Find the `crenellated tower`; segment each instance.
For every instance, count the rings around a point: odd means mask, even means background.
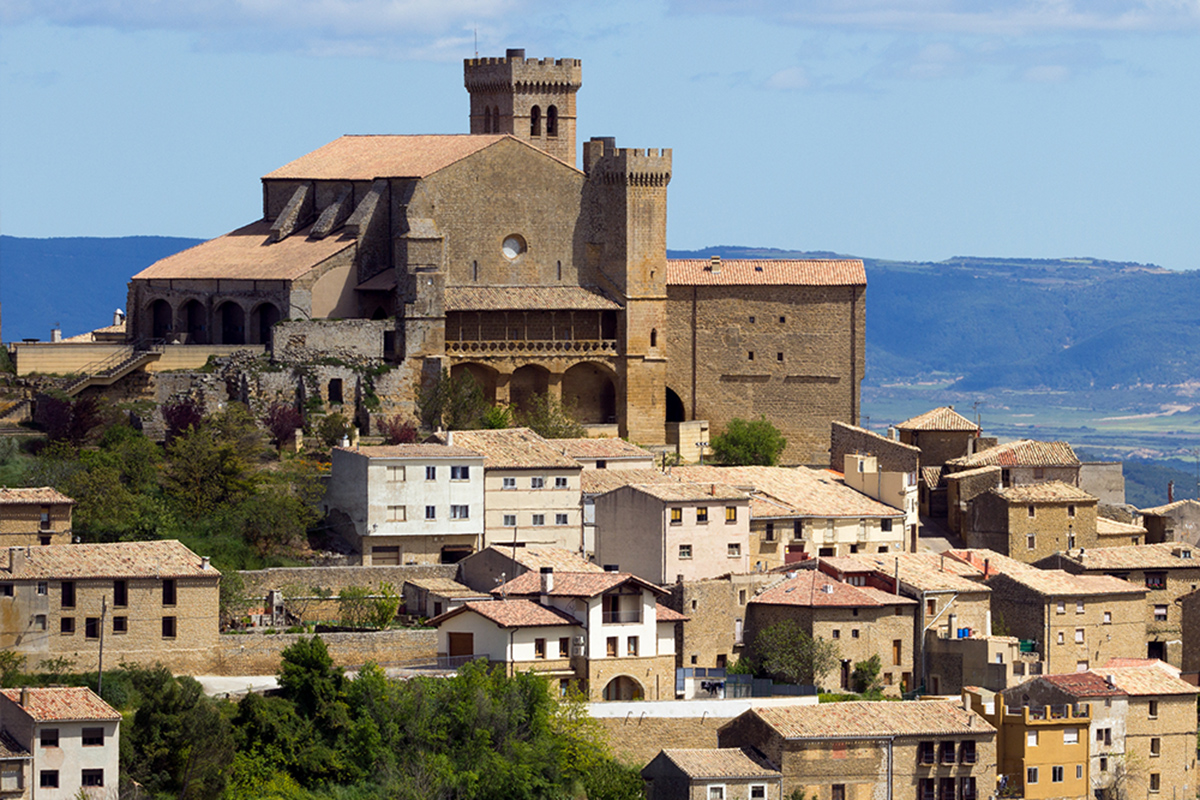
[[[593,137],[583,147],[584,169],[588,177],[586,206],[597,209],[600,215],[587,243],[587,259],[604,286],[619,297],[625,309],[618,334],[623,358],[625,413],[621,435],[640,441],[658,441],[662,436],[662,424],[665,414],[666,348],[666,230],[667,188],[671,178],[672,150],[617,148],[612,137]]]
[[[576,164],[576,94],[582,83],[581,61],[577,59],[526,59],[524,49],[508,49],[504,58],[473,58],[464,60],[465,85],[470,95],[470,134],[504,133],[515,136],[572,165]]]

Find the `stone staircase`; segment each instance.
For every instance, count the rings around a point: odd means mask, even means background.
[[[131,346],[122,349],[105,360],[89,365],[83,369],[82,374],[69,379],[59,387],[68,397],[72,397],[91,386],[109,386],[121,378],[142,367],[161,358],[163,353],[163,345],[154,345],[147,349],[139,350]]]

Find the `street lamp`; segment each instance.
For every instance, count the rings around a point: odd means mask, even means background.
[[[700,459],[699,460],[700,465],[704,465],[703,464],[704,449],[709,446],[709,442],[705,441],[700,441],[695,443],[699,450]]]

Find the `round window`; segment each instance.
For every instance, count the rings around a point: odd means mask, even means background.
[[[502,247],[503,255],[510,260],[514,260],[526,251],[526,244],[524,239],[515,233],[505,238]]]

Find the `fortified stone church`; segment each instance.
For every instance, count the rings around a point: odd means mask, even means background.
[[[669,260],[666,256],[666,200],[672,169],[671,150],[618,148],[611,137],[593,137],[582,145],[582,169],[576,163],[576,95],[583,78],[578,59],[525,59],[523,50],[509,50],[504,58],[472,58],[463,63],[470,100],[469,134],[344,136],[262,177],[263,218],[154,264],[133,277],[129,291],[128,335],[139,347],[162,341],[193,345],[262,344],[281,354],[311,351],[335,320],[342,320],[345,341],[394,366],[381,396],[386,410],[412,410],[416,385],[442,372],[471,373],[491,400],[519,404],[534,393],[548,392],[576,405],[582,423],[647,444],[664,443],[669,423],[707,418],[716,433],[733,417],[768,416],[788,438],[787,462],[828,464],[829,421],[857,423],[863,370],[865,273],[860,260],[753,261]],[[326,402],[342,402],[331,384]]]

